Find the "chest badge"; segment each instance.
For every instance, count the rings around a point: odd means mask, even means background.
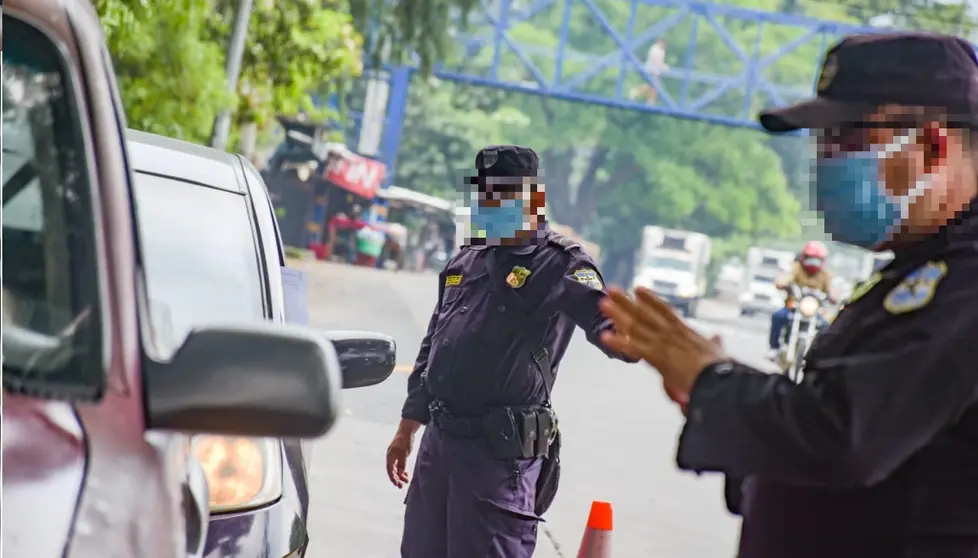
[[[453,286],[457,286],[461,284],[463,277],[460,273],[455,275],[449,275],[446,277],[445,286],[448,287]]]
[[[902,314],[914,311],[927,306],[933,299],[937,286],[947,273],[947,265],[943,262],[930,262],[907,275],[900,284],[891,290],[884,301],[884,308],[892,314]]]
[[[511,270],[506,279],[506,283],[512,288],[517,289],[523,286],[527,278],[532,273],[528,268],[517,266]]]

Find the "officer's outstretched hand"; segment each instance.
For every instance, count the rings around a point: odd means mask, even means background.
[[[394,437],[387,450],[386,463],[388,475],[391,482],[398,488],[402,488],[409,480],[409,476],[406,470],[408,458],[412,450],[413,440],[413,434],[406,433],[399,431]]]
[[[673,310],[648,289],[638,287],[634,299],[618,288],[609,289],[609,295],[601,303],[602,311],[614,322],[615,332],[604,332],[601,339],[612,349],[639,356],[662,374],[665,389],[670,398],[683,405],[687,402],[695,380],[708,365],[728,359],[718,340],[707,339],[686,325]]]

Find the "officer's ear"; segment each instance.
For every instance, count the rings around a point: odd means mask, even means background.
[[[948,128],[940,122],[932,121],[924,126],[923,132],[924,162],[924,172],[929,173],[946,163],[948,154]]]
[[[540,214],[545,205],[545,190],[544,186],[541,182],[540,184],[535,184],[530,187],[530,205],[535,214]]]

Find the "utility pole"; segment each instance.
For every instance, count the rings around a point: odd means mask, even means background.
[[[253,6],[253,0],[239,0],[236,10],[234,28],[229,42],[226,63],[226,75],[228,89],[232,95],[236,94],[238,80],[240,75],[242,62],[250,18]],[[231,112],[226,110],[221,112],[216,118],[211,138],[211,146],[218,149],[225,150],[228,141],[231,123]]]

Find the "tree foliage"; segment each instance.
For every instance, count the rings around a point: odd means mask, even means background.
[[[129,125],[133,128],[203,143],[209,136],[215,115],[221,110],[233,105],[233,98],[227,91],[224,78],[224,48],[206,37],[211,9],[209,0],[95,0],[118,79]]]
[[[480,4],[480,0],[420,0],[402,1],[380,0],[348,0],[350,13],[356,27],[367,39],[367,57],[375,68],[385,61],[396,64],[417,62],[422,75],[429,76],[435,63],[446,58],[450,51],[452,30],[465,23],[470,12]]]
[[[316,113],[311,95],[361,74],[362,68],[362,38],[353,25],[352,19],[337,2],[317,0],[287,0],[261,1],[255,3],[249,22],[248,35],[239,82],[237,119],[239,123],[257,122],[261,127],[277,114]],[[211,22],[212,39],[226,45],[234,24],[236,0],[218,0]]]
[[[95,0],[119,79],[131,127],[202,143],[208,140],[216,114],[225,109],[236,109],[237,122],[265,122],[276,113],[313,112],[311,96],[361,73],[362,39],[344,5],[331,0],[259,0],[254,4],[237,96],[226,91],[225,58],[234,20],[235,0]]]

